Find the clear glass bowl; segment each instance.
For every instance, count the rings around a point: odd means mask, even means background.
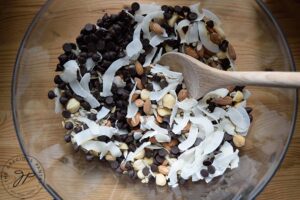
[[[108,1],[100,0],[63,0],[50,0],[43,7],[33,21],[26,34],[19,50],[13,77],[12,104],[15,127],[20,144],[24,154],[37,158],[44,167],[46,180],[41,182],[47,191],[56,199],[145,199],[250,199],[255,197],[261,192],[278,168],[285,154],[294,130],[297,107],[297,90],[291,89],[247,87],[253,93],[249,103],[253,108],[254,120],[244,148],[240,151],[241,158],[239,168],[227,172],[222,176],[207,184],[202,182],[196,183],[189,183],[179,188],[157,187],[153,184],[142,184],[138,181],[132,181],[126,176],[119,176],[103,163],[99,161],[87,162],[82,152],[74,153],[71,145],[64,142],[63,136],[65,131],[61,125],[61,116],[54,114],[54,102],[47,99],[47,91],[54,86],[53,80],[55,67],[57,63],[57,56],[62,52],[61,47],[64,42],[73,42],[83,26],[89,22],[94,22],[106,12],[116,13],[131,2],[126,0],[121,1],[113,0]],[[272,16],[261,1],[245,0],[206,0],[202,5],[216,13],[222,20],[224,29],[229,39],[235,47],[238,56],[237,63],[239,70],[271,70],[294,71],[295,67],[288,46],[280,29]],[[182,5],[191,4],[197,2],[188,0],[176,0],[172,1],[154,1],[161,4]],[[143,4],[154,0],[143,0]]]

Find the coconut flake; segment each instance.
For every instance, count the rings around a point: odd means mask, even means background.
[[[206,9],[202,9],[204,16],[213,21],[215,21],[213,22],[217,25],[220,25],[221,24],[221,20],[212,12],[211,11]]]
[[[168,176],[167,174],[167,179],[169,179],[168,185],[175,187],[177,186],[177,180],[178,182],[177,175],[178,171],[182,169],[185,163],[186,162],[182,159],[178,159],[178,160],[174,162],[170,169]]]
[[[186,43],[189,44],[194,43],[199,41],[199,38],[198,27],[197,23],[193,23],[192,25],[191,23],[185,37]]]
[[[176,31],[175,32],[177,31],[179,35],[181,42],[180,42],[181,44],[186,42],[185,38],[185,34],[182,29],[182,28],[190,25],[190,21],[186,19],[185,19],[181,21],[180,21],[176,27]]]
[[[89,103],[92,108],[96,108],[96,107],[100,106],[100,104],[96,98],[94,96],[84,89],[83,88],[80,83],[79,83],[77,79],[71,82],[69,82],[69,85],[74,92],[76,94],[82,97]]]
[[[90,93],[89,84],[91,76],[91,74],[89,73],[88,73],[84,74],[85,75],[81,78],[80,82],[80,86],[81,85],[83,89]]]
[[[188,138],[184,141],[178,145],[178,148],[182,151],[184,151],[190,148],[195,142],[198,135],[198,129],[197,127],[192,125],[188,135]]]
[[[221,120],[220,124],[220,128],[226,132],[231,135],[234,135],[235,133],[235,127],[232,123],[231,121],[226,118],[225,118]]]
[[[103,106],[99,112],[97,114],[97,121],[101,120],[102,119],[109,114],[110,110]]]
[[[204,131],[205,135],[206,136],[207,136],[214,131],[214,129],[213,125],[211,121],[205,117],[201,116],[196,116],[198,117],[190,117],[190,119],[191,123],[198,126],[199,128],[200,129]]]
[[[163,128],[162,128],[155,123],[154,117],[152,117],[148,119],[146,123],[146,125],[150,128],[148,129],[152,129],[159,133],[167,135],[168,134],[168,130]]]
[[[151,63],[151,62],[153,59],[156,53],[157,49],[157,47],[153,47],[155,48],[152,48],[151,52],[148,54],[147,55],[145,59],[145,61],[143,65],[143,67],[149,66]]]
[[[204,150],[204,153],[202,153],[206,155],[210,153],[211,153],[216,149],[217,149],[219,145],[220,145],[222,141],[224,136],[224,132],[220,131],[217,131],[210,134],[202,141]]]
[[[110,152],[112,156],[116,157],[120,157],[122,154],[120,150],[115,144],[111,142],[107,143],[99,141],[88,141],[81,145],[81,147],[87,151],[94,151],[98,153],[101,153],[100,158],[101,160],[102,158],[102,157],[106,155],[108,151]]]
[[[60,77],[64,82],[69,83],[77,79],[77,72],[79,68],[79,67],[76,61],[74,60],[69,60],[71,61],[67,61],[64,65],[64,70],[62,74],[60,74]]]
[[[204,15],[203,13],[200,13],[200,6],[201,8],[200,3],[196,3],[198,4],[194,4],[190,6],[189,5],[191,12],[192,12],[196,13],[198,16],[198,18],[194,21],[199,21],[203,19]]]
[[[227,115],[233,124],[238,128],[239,128],[239,132],[246,132],[248,129],[250,125],[250,119],[247,113],[243,107],[233,108],[235,107],[230,107],[227,112]]]
[[[143,49],[143,47],[141,41],[139,39],[135,39],[127,45],[126,50],[127,56],[130,58],[136,57],[140,54]]]
[[[132,102],[132,97],[136,89],[136,85],[138,84],[135,83],[134,87],[131,92],[129,96],[129,101],[128,99],[129,103],[127,109],[127,113],[126,118],[132,118],[136,115],[138,111],[138,107],[136,106],[134,102]]]
[[[154,92],[155,91],[156,92],[161,90],[161,88],[159,84],[159,83],[156,82],[152,82]]]
[[[160,48],[159,51],[155,57],[153,61],[153,64],[155,64],[160,61],[162,54],[163,48]]]
[[[170,83],[168,86],[163,89],[159,91],[155,91],[150,93],[150,99],[153,100],[159,101],[161,99],[168,93],[170,92],[168,91],[175,90],[177,86],[180,83]]]
[[[214,44],[210,39],[208,35],[208,32],[206,28],[204,23],[202,22],[198,22],[198,30],[200,39],[203,45],[210,51],[214,53],[215,53],[219,52],[219,48],[218,45]]]
[[[187,98],[182,101],[177,103],[178,107],[183,110],[186,111],[192,111],[190,110],[198,104],[198,103],[195,99],[189,98]]]
[[[86,61],[86,69],[89,71],[93,69],[96,64],[92,59],[93,58],[88,58]]]
[[[62,106],[59,99],[60,99],[61,96],[60,91],[58,88],[54,88],[54,92],[56,96],[55,99],[55,113],[61,113],[62,111]]]
[[[126,82],[119,76],[115,76],[113,82],[118,88],[124,88],[126,86]]]
[[[129,64],[130,62],[128,57],[123,57],[125,58],[121,58],[113,62],[106,71],[102,77],[103,79],[103,91],[101,95],[101,96],[105,97],[110,96],[112,96],[111,89],[115,74],[120,68],[124,66]]]
[[[175,134],[181,134],[181,132],[188,123],[190,119],[190,114],[189,112],[185,112],[183,118],[181,119],[180,117],[180,120],[177,120],[177,124],[174,124],[172,131]]]

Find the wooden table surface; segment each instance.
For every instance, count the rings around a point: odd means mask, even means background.
[[[29,24],[34,16],[46,0],[0,0],[0,167],[2,168],[6,161],[13,156],[20,155],[21,151],[18,143],[13,125],[10,102],[10,93],[12,73],[17,51],[23,36]],[[276,199],[286,199],[288,200],[299,199],[300,193],[299,187],[300,183],[300,161],[299,157],[300,151],[300,117],[298,117],[295,134],[283,163],[275,176],[257,199],[263,200]],[[275,0],[265,0],[265,1],[283,29],[288,39],[297,66],[300,67],[300,0],[294,0],[285,1]],[[51,196],[42,188],[39,193],[31,199],[51,199]],[[7,193],[1,184],[0,189],[0,199],[16,199]],[[300,114],[298,110],[298,115]]]

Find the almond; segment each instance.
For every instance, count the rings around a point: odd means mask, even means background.
[[[144,103],[144,101],[140,99],[136,99],[135,102],[135,104],[138,108],[143,107]]]
[[[235,87],[236,86],[228,86],[227,88],[229,92],[230,93],[234,91]]]
[[[231,105],[233,101],[232,97],[228,96],[227,96],[223,98],[217,98],[212,100],[212,102],[218,105],[222,106]]]
[[[144,88],[141,92],[140,97],[141,95],[141,99],[145,101],[145,100],[149,99],[150,95],[150,91],[149,91],[145,89]]]
[[[182,101],[188,97],[188,91],[185,89],[181,89],[178,94],[178,100],[181,101]]]
[[[141,81],[142,80],[136,77],[134,79],[137,85],[137,88],[140,90],[144,89],[144,87]]]
[[[229,43],[228,48],[228,53],[229,57],[233,60],[236,60],[236,53],[233,46]]]
[[[135,69],[138,75],[142,75],[144,73],[144,69],[140,62],[138,61],[136,61],[135,64]]]
[[[169,143],[170,146],[172,147],[177,145],[178,144],[178,140],[176,139],[172,139]]]
[[[158,23],[154,22],[150,22],[149,27],[150,31],[151,31],[159,35],[162,35],[164,32],[164,30]]]
[[[141,114],[138,112],[135,116],[134,118],[128,119],[127,120],[128,124],[132,127],[134,127],[138,126],[140,122],[140,118]]]
[[[171,151],[171,145],[170,147],[169,143],[163,143],[163,146],[166,150]]]
[[[163,122],[163,118],[159,115],[156,116],[156,120],[158,123],[162,123]]]
[[[167,175],[169,172],[169,168],[165,166],[161,165],[157,167],[159,168],[158,169],[159,173],[164,174],[162,175]]]
[[[203,58],[204,56],[204,48],[203,47],[199,50],[197,50],[197,53],[200,58]]]
[[[137,98],[141,95],[134,93],[132,96],[131,101],[133,102],[137,99],[139,99]]]
[[[195,49],[191,47],[187,46],[186,48],[185,46],[185,53],[190,56],[195,58],[198,59],[199,57]]]
[[[144,102],[143,109],[143,110],[145,114],[150,115],[152,114],[152,110],[151,103],[150,99],[148,99]]]
[[[221,36],[217,33],[211,33],[210,36],[210,40],[215,44],[219,45],[222,41],[222,40]]]
[[[170,27],[174,27],[175,24],[177,19],[178,19],[178,15],[177,14],[173,14],[172,18],[168,20],[168,24]]]

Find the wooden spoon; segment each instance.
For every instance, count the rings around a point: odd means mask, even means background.
[[[188,90],[191,97],[198,99],[204,95],[208,92],[215,89],[232,85],[244,86],[245,85],[269,86],[284,87],[300,87],[300,72],[273,72],[251,71],[236,72],[228,71],[224,71],[213,68],[207,65],[192,57],[181,53],[171,52],[163,55],[159,63],[162,65],[169,66],[172,70],[184,73],[183,74],[184,80]]]

